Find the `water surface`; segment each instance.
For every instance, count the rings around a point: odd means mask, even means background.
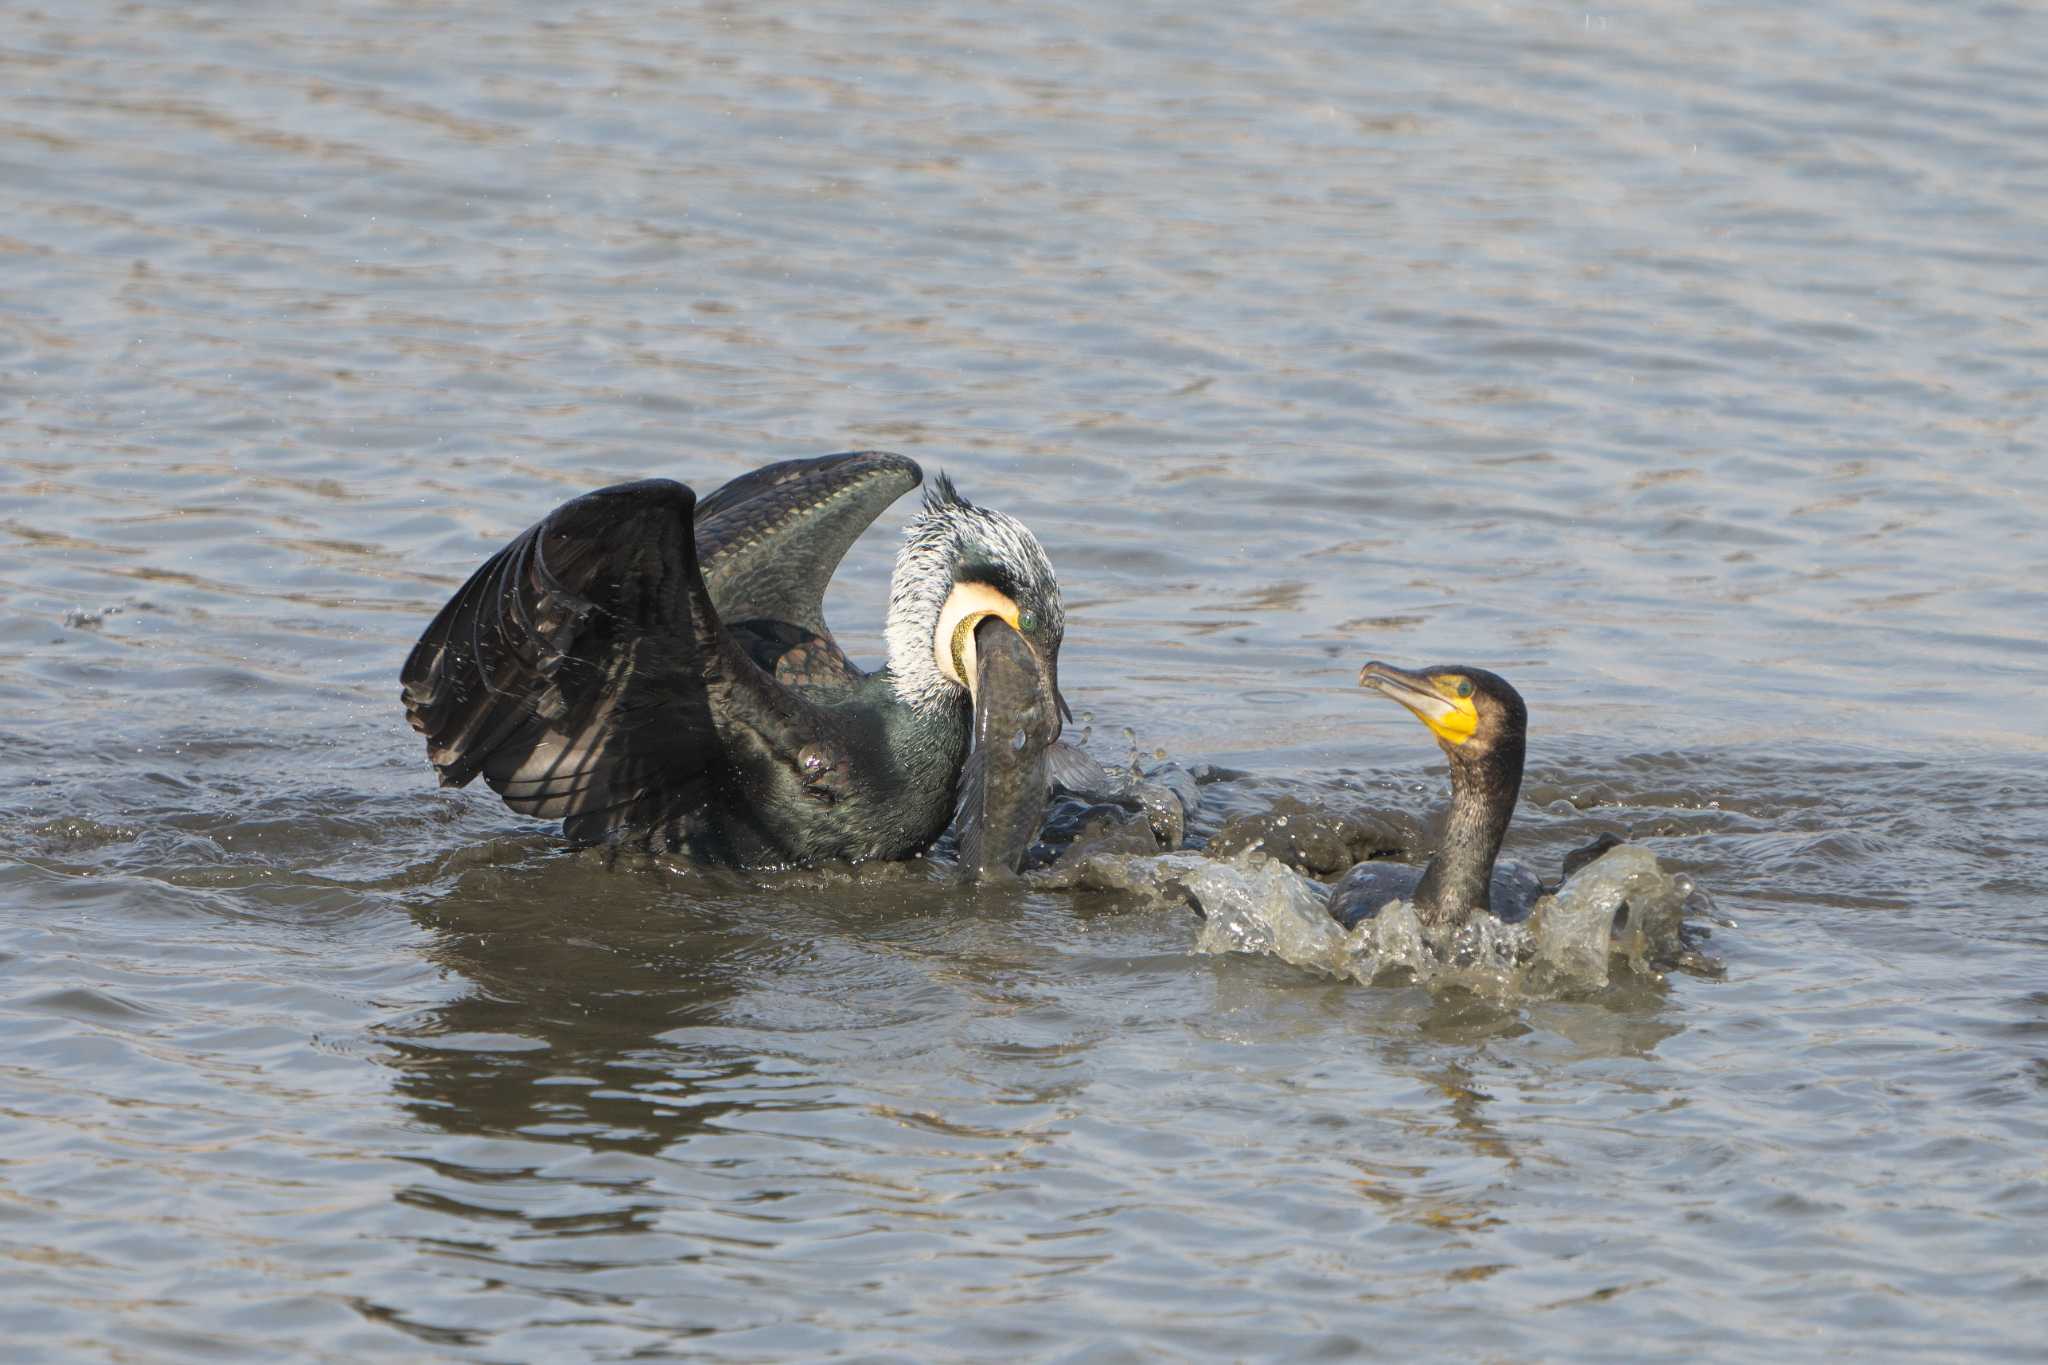
[[[2048,612],[2047,394],[2048,32],[2032,9],[1996,4],[1282,6],[668,8],[78,4],[12,13],[0,53],[0,1228],[0,1327],[16,1360],[1405,1357],[2015,1358],[2048,1338]],[[1330,981],[1274,961],[1198,954],[1188,918],[1055,891],[961,892],[923,866],[754,878],[601,865],[478,793],[438,791],[396,704],[397,665],[436,605],[499,543],[578,490],[657,473],[705,487],[766,461],[868,445],[902,450],[1037,529],[1067,585],[1066,689],[1098,755],[1229,765],[1197,832],[1285,797],[1423,827],[1445,778],[1421,727],[1353,686],[1362,660],[1471,662],[1513,678],[1535,717],[1512,854],[1540,868],[1603,830],[1639,838],[1715,896],[1723,977],[1626,978],[1591,998],[1503,1003]],[[899,510],[857,547],[829,605],[843,641],[874,661]]]

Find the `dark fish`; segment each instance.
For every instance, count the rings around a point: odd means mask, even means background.
[[[998,618],[988,618],[975,627],[976,673],[973,749],[961,773],[954,825],[961,868],[971,880],[1018,872],[1044,821],[1051,785],[1049,753],[1061,730],[1055,695],[1036,653],[1016,631]]]

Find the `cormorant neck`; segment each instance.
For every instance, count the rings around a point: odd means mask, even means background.
[[[866,686],[873,690],[868,694],[881,713],[890,749],[913,782],[924,784],[934,783],[950,792],[957,768],[964,760],[971,741],[973,720],[967,692],[956,688],[954,696],[932,706],[918,706],[906,696],[903,682],[886,667],[869,675]]]
[[[937,555],[912,540],[900,550],[894,570],[886,628],[887,666],[897,697],[921,715],[934,718],[956,709],[966,695],[965,689],[940,672],[934,657],[934,640],[952,579],[949,566]]]
[[[1453,754],[1451,764],[1452,801],[1439,848],[1428,864],[1413,896],[1418,915],[1425,923],[1440,926],[1462,924],[1471,914],[1489,912],[1492,872],[1518,797],[1522,774],[1524,743],[1520,736],[1503,736],[1494,751],[1477,763],[1463,763]]]
[[[942,736],[950,739],[956,730],[971,734],[973,711],[968,691],[948,683],[950,694],[942,696],[933,704],[919,705],[912,698],[913,687],[908,686],[891,664],[868,675],[871,702],[897,714],[907,733],[915,733],[929,740]]]

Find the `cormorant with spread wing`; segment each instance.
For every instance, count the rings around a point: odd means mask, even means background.
[[[845,552],[882,510],[923,479],[914,461],[878,451],[778,463],[736,478],[700,502],[684,484],[660,479],[613,485],[565,503],[486,562],[439,612],[402,671],[404,707],[444,785],[461,786],[480,774],[514,811],[562,821],[576,842],[641,841],[710,861],[757,867],[910,856],[946,829],[973,729],[977,626],[995,619],[1016,632],[1038,660],[1054,735],[1058,725],[1057,659],[1065,625],[1059,586],[1039,540],[1014,517],[967,502],[942,475],[907,528],[891,580],[886,667],[866,674],[847,660],[823,620],[822,597]]]

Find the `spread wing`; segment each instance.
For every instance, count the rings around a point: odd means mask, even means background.
[[[752,621],[785,622],[829,643],[831,636],[822,616],[825,588],[855,540],[890,504],[922,482],[917,463],[889,452],[865,451],[776,463],[737,477],[701,501],[696,509],[696,539],[706,587],[723,620],[736,625]]]
[[[461,786],[480,774],[512,809],[543,818],[564,818],[569,837],[587,841],[652,823],[668,810],[702,802],[730,769],[710,701],[712,690],[777,688],[736,655],[703,588],[693,532],[694,494],[673,480],[650,480],[605,488],[567,502],[485,562],[426,629],[402,670],[404,705],[445,785]]]

